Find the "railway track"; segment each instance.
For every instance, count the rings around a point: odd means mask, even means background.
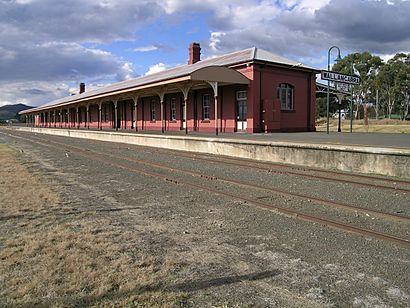
[[[224,164],[247,168],[251,168],[274,173],[291,175],[295,175],[311,179],[316,179],[335,182],[358,185],[360,186],[399,192],[410,193],[410,180],[383,178],[375,176],[369,176],[361,174],[354,174],[327,170],[325,171],[320,169],[309,167],[299,167],[270,162],[256,162],[241,158],[235,158],[223,156],[218,156],[218,158],[214,158],[205,154],[200,154],[183,151],[178,151],[178,156],[182,156],[187,158],[210,162],[217,164]],[[399,184],[404,186],[408,186],[409,188],[390,186],[384,184],[370,183],[363,182],[363,180],[367,181],[391,183],[395,185]],[[165,154],[171,154],[175,155],[175,151],[159,148],[155,149]],[[343,179],[339,177],[348,177],[358,180]],[[306,173],[310,171],[310,175]],[[313,172],[319,174],[311,174]]]
[[[374,175],[355,174],[338,171],[324,170],[312,167],[291,166],[289,165],[271,162],[259,162],[242,158],[237,158],[225,156],[219,156],[216,158],[210,155],[202,153],[196,153],[184,151],[177,151],[179,156],[186,157],[186,158],[209,162],[216,164],[222,164],[261,170],[274,174],[284,174],[292,176],[294,175],[310,179],[320,180],[334,182],[357,185],[363,187],[379,189],[390,191],[406,193],[410,193],[410,181],[402,179],[394,178],[381,177]],[[162,148],[155,148],[156,151],[167,155],[175,155],[176,150],[170,150]],[[118,147],[125,149],[128,147],[118,142]],[[138,146],[144,148],[152,148],[145,146]],[[343,178],[344,177],[349,177],[349,179]]]
[[[148,164],[145,162],[129,158],[115,156],[94,150],[86,149],[54,141],[46,140],[36,137],[29,139],[21,136],[9,135],[12,137],[20,138],[33,143],[61,150],[65,147],[69,148],[77,154],[95,161],[131,172],[162,179],[172,183],[210,192],[216,195],[227,197],[237,200],[245,201],[246,203],[255,205],[261,208],[269,209],[302,220],[318,223],[340,230],[393,242],[401,245],[410,248],[410,240],[400,237],[368,229],[326,218],[318,216],[307,214],[297,210],[287,208],[274,204],[251,198],[244,197],[234,193],[224,191],[204,185],[195,183],[191,181],[183,180],[172,175],[166,175],[156,172],[136,168],[135,165]],[[159,164],[149,163],[151,167],[159,168],[172,172],[179,172],[188,173],[194,176],[207,178],[209,176],[178,168],[173,168]],[[409,217],[362,208],[358,209],[362,211],[371,211],[375,214],[395,219],[409,221]],[[317,202],[345,208],[353,210],[352,206],[318,198]],[[228,181],[233,184],[245,186],[264,190],[269,188],[260,188],[248,183],[219,178],[219,180]],[[280,194],[295,195],[291,193],[287,192],[269,189],[273,192]],[[295,196],[301,198],[306,198],[306,195]],[[121,162],[114,162],[120,158]],[[56,144],[51,146],[50,142]],[[109,162],[106,158],[110,158]],[[356,211],[358,208],[354,207]]]
[[[147,160],[138,159],[122,156],[121,159],[144,166],[147,165],[154,168],[159,168],[171,172],[178,172],[195,177],[209,179],[213,179],[231,184],[239,185],[243,187],[270,192],[281,196],[296,197],[305,200],[314,201],[326,206],[328,206],[346,209],[355,212],[361,212],[365,214],[372,214],[391,219],[397,219],[403,221],[410,222],[410,217],[394,213],[389,213],[382,211],[359,206],[355,205],[356,206],[341,202],[337,202],[300,193],[290,192],[280,189],[269,187],[265,187],[241,181],[235,180],[220,176],[216,177],[202,173],[189,170],[181,167],[175,168],[163,164],[153,163]],[[72,145],[68,145],[64,143],[48,140],[48,141],[61,146],[66,146],[81,151],[84,149]],[[115,160],[118,156],[105,153],[103,154]],[[102,154],[99,152],[91,149],[87,149],[87,152],[91,152],[97,154]],[[37,140],[44,141],[41,139],[37,138]]]

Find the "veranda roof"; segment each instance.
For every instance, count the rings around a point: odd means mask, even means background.
[[[92,90],[79,94],[70,96],[55,100],[41,106],[20,112],[20,114],[32,113],[47,109],[61,107],[67,105],[115,95],[174,83],[199,80],[204,81],[216,81],[225,84],[237,83],[238,84],[248,84],[249,80],[244,76],[235,70],[228,68],[229,66],[254,61],[266,62],[288,67],[295,67],[317,73],[316,69],[271,53],[261,49],[254,47],[251,48],[208,59],[203,60],[191,65],[183,65],[160,72],[120,82],[100,88]]]

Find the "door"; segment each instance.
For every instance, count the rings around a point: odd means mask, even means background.
[[[182,116],[181,120],[182,124],[181,129],[186,129],[186,119],[185,106],[185,102],[182,98],[180,104],[181,108],[181,112]]]
[[[117,105],[117,127],[115,128],[120,129],[121,127],[121,118],[122,118],[121,116],[123,112],[124,107],[123,102],[118,102]]]
[[[243,131],[247,129],[247,91],[238,91],[236,96],[237,100],[237,131]]]

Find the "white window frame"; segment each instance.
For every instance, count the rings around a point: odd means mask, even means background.
[[[241,100],[247,100],[247,90],[242,90],[244,91],[237,91],[236,94],[236,98],[238,101]],[[244,94],[246,95],[243,95]]]
[[[171,98],[170,105],[170,120],[172,121],[176,121],[176,98]]]
[[[150,103],[150,120],[151,122],[155,122],[156,120],[156,104],[155,100],[152,100]]]
[[[284,111],[293,111],[294,109],[294,86],[290,84],[286,83],[280,83],[278,87],[278,97],[281,103],[281,110]]]
[[[202,97],[202,119],[205,120],[210,120],[210,94],[204,94]]]

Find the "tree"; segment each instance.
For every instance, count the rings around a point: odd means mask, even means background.
[[[383,66],[380,72],[380,83],[382,90],[382,95],[385,99],[385,106],[390,119],[395,106],[397,108],[397,112],[399,112],[402,119],[405,120],[409,112],[409,100],[410,92],[409,94],[410,72],[410,54],[398,53]]]
[[[378,73],[383,65],[383,61],[380,57],[371,55],[368,51],[361,53],[356,53],[350,54],[333,66],[332,70],[345,74],[354,74],[359,75],[361,79],[361,84],[353,86],[353,101],[355,104],[354,108],[355,118],[358,119],[359,105],[367,103],[374,94],[372,90],[375,86]]]
[[[326,115],[326,98],[322,97],[318,97],[316,100],[317,104],[316,105],[316,116],[317,118],[321,117],[325,117]]]
[[[397,97],[399,110],[402,121],[406,119],[409,112],[410,104],[409,100],[410,94],[410,54],[398,53],[400,54],[396,54],[394,58],[390,60],[393,64],[397,65],[396,82]]]
[[[382,89],[382,95],[384,99],[385,103],[386,110],[386,114],[388,114],[389,120],[391,117],[392,111],[396,101],[395,76],[395,69],[393,65],[386,65],[381,69],[380,76],[380,81]]]

